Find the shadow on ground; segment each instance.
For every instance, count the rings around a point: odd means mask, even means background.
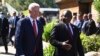
[[[14,55],[16,54],[10,53],[0,52],[0,54],[10,55]]]

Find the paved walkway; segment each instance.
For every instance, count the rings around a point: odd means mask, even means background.
[[[4,46],[0,46],[0,56],[14,56],[15,54],[15,50],[14,46],[8,46],[8,52],[10,53],[6,54],[5,55],[5,51]],[[49,43],[43,42],[43,48],[44,48],[48,47]]]
[[[0,56],[14,56],[15,52],[15,48],[12,46],[8,46],[8,52],[10,53],[6,54],[5,55],[5,51],[4,46],[0,46]]]
[[[0,46],[0,56],[14,56],[15,54],[15,50],[14,46],[8,46],[8,52],[10,53],[6,54],[5,55],[5,51],[4,46]],[[89,52],[85,54],[85,56],[89,56],[97,54],[97,52]],[[44,48],[48,47],[49,43],[45,42],[43,42],[43,48]],[[100,56],[100,53],[98,51],[98,55]]]

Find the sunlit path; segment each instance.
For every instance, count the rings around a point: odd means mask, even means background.
[[[14,56],[15,52],[15,48],[12,46],[8,46],[8,54],[5,54],[4,46],[0,46],[0,56]]]
[[[8,46],[8,52],[10,53],[6,54],[5,55],[5,51],[4,46],[0,46],[0,56],[14,56],[15,54],[15,50],[14,46]],[[43,48],[44,48],[48,47],[49,43],[43,42]]]

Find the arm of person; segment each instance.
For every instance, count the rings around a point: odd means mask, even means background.
[[[71,45],[67,43],[70,41],[67,40],[63,42],[62,42],[58,40],[57,41],[58,34],[58,30],[57,26],[55,26],[52,31],[50,37],[51,35],[50,42],[51,44],[56,47],[61,48],[68,50],[72,49],[71,48]]]
[[[67,51],[69,51],[72,47],[72,45],[68,43],[70,41],[68,40],[63,42],[62,43],[62,48]]]
[[[63,43],[57,40],[57,36],[58,32],[57,34],[58,30],[56,25],[52,30],[50,34],[50,42],[53,46],[57,47],[61,47],[62,44]]]
[[[39,56],[43,56],[43,48],[42,37],[43,30],[43,26],[40,22],[40,31],[41,29],[40,34],[41,32],[40,37],[39,41],[38,41],[40,46],[38,47],[40,47],[39,50],[40,48],[39,52],[40,52]]]
[[[6,30],[7,28],[7,32],[9,35],[9,23],[7,18],[6,22],[7,20]]]
[[[79,56],[84,56],[84,52],[82,44],[80,37],[80,35],[78,30],[77,28],[78,33],[77,42],[77,47]]]
[[[15,45],[16,51],[16,55],[23,55],[22,42],[23,33],[23,29],[22,22],[20,21],[18,21],[16,30],[15,35]]]

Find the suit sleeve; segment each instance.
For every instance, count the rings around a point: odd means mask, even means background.
[[[90,25],[91,30],[90,28],[90,30],[93,34],[96,33],[96,29],[97,31],[95,23],[93,20]]]
[[[24,54],[23,53],[22,43],[23,31],[22,21],[18,21],[16,30],[15,35],[15,41],[16,53],[17,56],[20,55]]]
[[[78,29],[77,30],[78,35],[77,42],[77,47],[79,56],[84,56],[84,52],[82,44],[80,37],[80,35]]]
[[[51,32],[51,33],[50,37],[51,35],[50,42],[51,44],[56,47],[61,47],[62,46],[60,41],[57,40],[58,35],[57,37],[58,33],[58,27],[56,25]]]
[[[7,28],[7,35],[9,32],[9,23],[7,18],[6,22],[7,20],[6,30]]]
[[[43,24],[42,26],[40,22],[40,31],[41,29],[40,33],[41,31],[39,42],[40,47],[39,45],[40,49],[39,52],[40,52],[39,56],[43,56],[43,50],[42,39],[43,28]]]

